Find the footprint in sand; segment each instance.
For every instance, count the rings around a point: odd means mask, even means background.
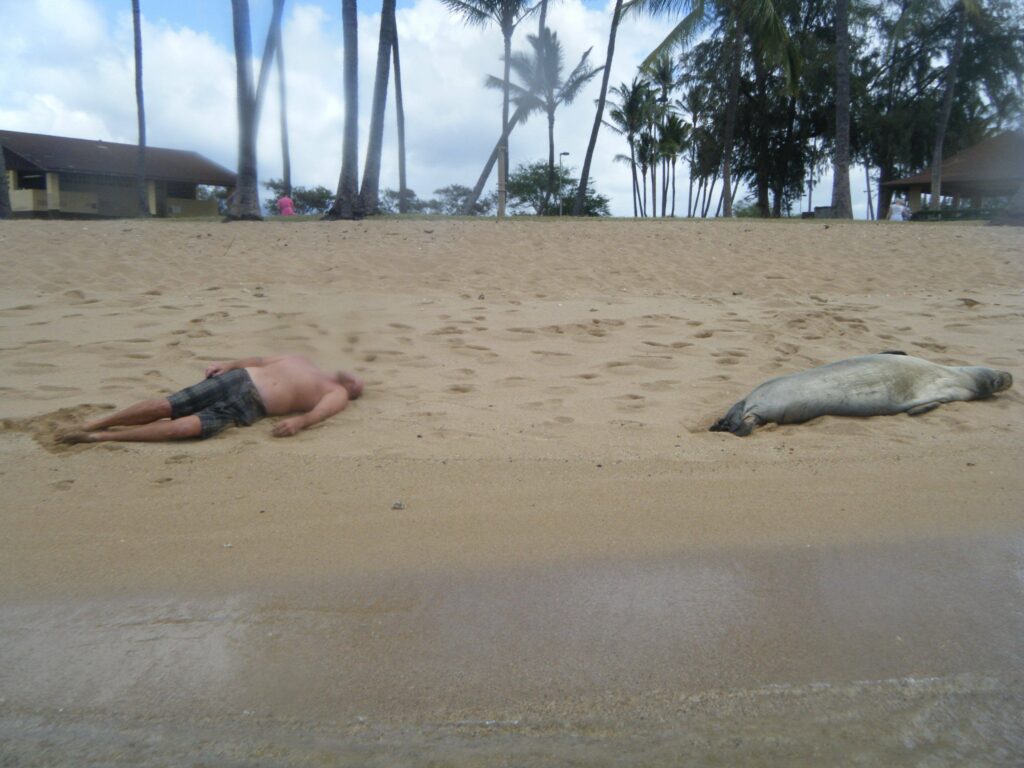
[[[668,379],[647,382],[643,382],[640,384],[640,388],[646,391],[653,391],[657,392],[670,390],[681,385],[679,381]]]
[[[709,330],[703,330],[694,334],[695,338],[706,339],[704,338],[709,338],[713,336],[713,331]]]
[[[475,388],[471,385],[465,384],[456,384],[448,386],[446,391],[453,393],[460,394],[464,394],[472,392]]]
[[[476,370],[469,368],[461,368],[457,369],[451,370],[442,374],[443,377],[453,379],[465,379],[470,378],[476,375]]]
[[[633,393],[628,393],[621,395],[612,397],[611,399],[617,403],[616,408],[619,410],[633,411],[645,408],[647,404],[644,396]]]
[[[560,410],[564,402],[562,398],[551,398],[544,400],[527,402],[520,405],[519,407],[525,410],[532,410],[547,411]]]

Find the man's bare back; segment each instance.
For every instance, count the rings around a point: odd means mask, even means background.
[[[339,412],[362,393],[363,383],[357,376],[341,371],[330,375],[302,355],[269,357],[253,357],[212,364],[206,368],[206,380],[166,398],[155,398],[137,403],[121,411],[85,424],[82,428],[64,434],[61,439],[67,443],[113,441],[154,441],[196,437],[209,437],[227,426],[247,426],[262,417],[295,414],[278,422],[271,433],[277,437],[290,436]],[[109,430],[111,427],[132,427],[128,429]]]

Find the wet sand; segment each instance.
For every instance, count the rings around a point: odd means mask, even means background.
[[[947,364],[989,364],[1024,377],[1021,233],[968,226],[781,223],[381,222],[350,224],[11,223],[0,226],[3,424],[0,440],[0,759],[19,765],[551,765],[763,765],[1017,765],[1024,759],[1024,524],[1020,386],[987,402],[950,404],[918,418],[820,419],[806,425],[763,428],[747,439],[705,432],[713,419],[765,377],[893,346]],[[290,440],[272,439],[269,421],[198,444],[60,448],[54,431],[92,411],[190,383],[208,360],[289,349],[356,368],[370,383],[366,396],[338,418]]]

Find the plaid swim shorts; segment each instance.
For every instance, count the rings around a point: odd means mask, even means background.
[[[167,397],[171,407],[171,418],[176,419],[185,416],[198,414],[201,425],[200,437],[205,439],[230,426],[249,426],[267,415],[264,405],[248,371],[244,369],[235,369],[219,375],[208,378],[199,383],[181,390]]]

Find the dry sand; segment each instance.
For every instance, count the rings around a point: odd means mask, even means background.
[[[981,226],[804,222],[464,221],[387,219],[352,223],[7,222],[0,224],[0,530],[0,765],[669,765],[1020,764],[1024,759],[1024,446],[1024,230]],[[58,447],[54,432],[90,413],[193,383],[212,360],[290,350],[362,373],[368,392],[345,413],[291,439],[272,439],[270,420],[199,443]],[[988,401],[950,404],[920,417],[825,418],[800,426],[769,426],[744,439],[705,431],[712,420],[764,379],[857,354],[896,348],[945,364],[982,364],[1011,371],[1018,386]]]

